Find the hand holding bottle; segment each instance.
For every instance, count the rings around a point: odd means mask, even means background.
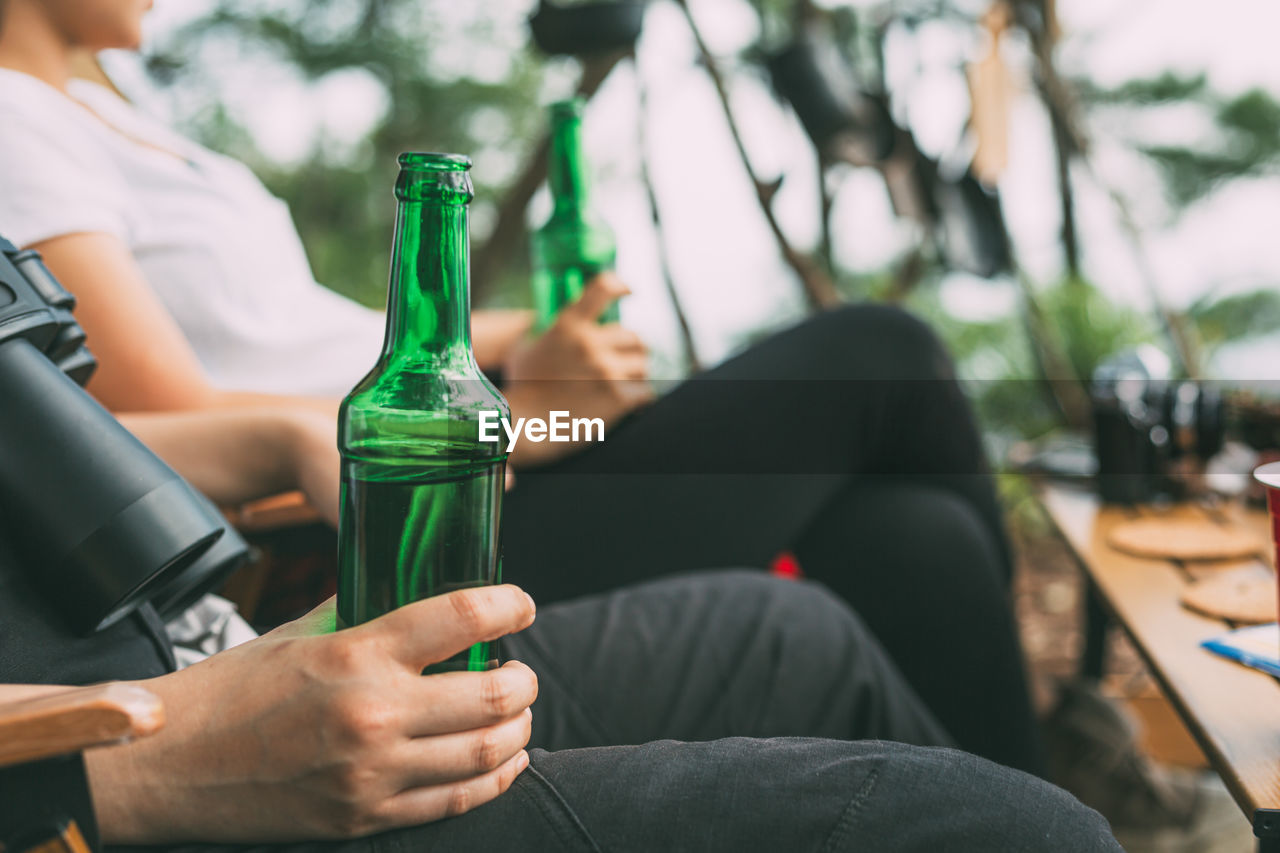
[[[621,297],[631,292],[613,273],[602,273],[589,282],[579,299],[562,309],[554,322],[541,335],[524,341],[514,349],[505,366],[506,384],[503,389],[515,417],[548,417],[550,411],[566,410],[574,417],[603,418],[607,427],[653,398],[648,381],[648,349],[637,334],[617,324],[599,324],[598,319]],[[575,448],[570,443],[519,443],[512,456],[512,463],[523,466],[545,463]]]
[[[472,645],[524,629],[534,620],[534,602],[518,588],[508,585],[468,589],[415,602],[357,627],[335,632],[332,600],[296,622],[175,673],[140,683],[163,699],[169,724],[157,735],[122,747],[90,752],[88,766],[101,827],[107,843],[148,843],[185,841],[257,842],[350,837],[460,814],[499,796],[527,764],[526,746],[538,680],[527,666],[513,661],[496,670],[420,676],[422,669]]]

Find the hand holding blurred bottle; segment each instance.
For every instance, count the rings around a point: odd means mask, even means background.
[[[551,129],[548,180],[554,208],[548,221],[531,235],[533,262],[533,293],[538,330],[548,327],[562,309],[579,298],[585,285],[596,275],[614,269],[616,254],[616,243],[613,232],[594,211],[590,197],[590,169],[583,152],[582,137],[583,100],[577,98],[552,104],[549,109]],[[618,323],[619,313],[615,302],[600,315],[600,323]]]
[[[617,324],[600,324],[600,319],[627,289],[614,274],[606,272],[589,281],[578,299],[562,309],[546,330],[516,345],[504,366],[504,391],[515,416],[547,418],[550,411],[565,410],[575,417],[602,418],[607,429],[627,414],[652,399],[653,393],[648,381],[648,349],[637,334]],[[573,450],[576,445],[563,443],[521,443],[517,445],[511,457],[514,465],[524,467],[543,464]]]

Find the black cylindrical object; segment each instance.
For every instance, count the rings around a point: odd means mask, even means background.
[[[1097,480],[1100,496],[1105,503],[1132,505],[1147,502],[1155,496],[1155,483],[1158,466],[1158,454],[1151,433],[1159,425],[1153,420],[1148,420],[1143,406],[1115,398],[1095,396],[1093,405],[1094,425],[1094,445],[1098,460]]]
[[[529,20],[533,41],[546,53],[553,55],[587,56],[632,48],[641,34],[647,0],[598,0],[570,6],[562,6],[550,0],[542,0]]]
[[[167,622],[177,617],[206,594],[216,591],[233,572],[247,563],[252,555],[250,546],[232,526],[224,526],[224,534],[202,554],[176,576],[171,575],[149,600],[162,620]],[[192,494],[205,503],[210,513],[217,513],[216,507],[197,491]]]
[[[0,526],[33,571],[37,583],[55,599],[75,630],[86,633],[109,624],[146,599],[158,585],[179,574],[223,534],[222,519],[194,496],[191,488],[25,338],[12,338],[0,344]]]

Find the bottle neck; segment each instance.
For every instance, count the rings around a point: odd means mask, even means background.
[[[401,197],[397,213],[388,304],[387,330],[383,350],[383,359],[424,363],[428,365],[471,364],[468,221],[466,202],[445,193],[442,197],[412,198]]]
[[[588,209],[590,198],[590,183],[586,161],[583,151],[580,115],[563,115],[553,117],[548,165],[548,184],[552,195],[555,215],[579,215]]]

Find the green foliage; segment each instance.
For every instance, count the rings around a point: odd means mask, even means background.
[[[1219,131],[1211,141],[1196,146],[1157,144],[1135,141],[1135,147],[1155,162],[1160,169],[1171,199],[1177,206],[1185,206],[1204,197],[1226,180],[1274,173],[1280,165],[1280,102],[1261,89],[1252,89],[1231,98],[1211,90],[1204,74],[1185,76],[1167,72],[1151,79],[1130,81],[1108,90],[1079,80],[1078,89],[1087,105],[1147,108],[1175,103],[1192,104],[1204,110]]]
[[[1172,201],[1181,206],[1185,206],[1205,196],[1224,180],[1249,174],[1252,170],[1249,164],[1244,163],[1237,157],[1214,153],[1205,153],[1181,147],[1159,146],[1145,146],[1138,149],[1160,166]]]
[[[1263,335],[1274,334],[1280,327],[1280,290],[1266,289],[1217,298],[1211,294],[1200,298],[1187,309],[1187,315],[1194,325],[1203,346],[1210,350],[1226,343]]]
[[[910,307],[938,330],[959,365],[960,375],[966,379],[984,428],[999,440],[1009,441],[1038,436],[1062,425],[1061,415],[1033,367],[1037,357],[1031,345],[1023,315],[1016,314],[984,322],[964,322],[945,312],[933,289],[919,289],[913,297]],[[1077,279],[1066,279],[1035,292],[1036,302],[1063,349],[1075,377],[1087,381],[1101,361],[1119,351],[1146,343],[1165,344],[1152,317],[1136,308],[1115,303],[1093,284]],[[1265,289],[1223,297],[1207,294],[1187,308],[1183,317],[1206,354],[1224,344],[1275,333],[1280,327],[1280,290]]]
[[[1252,89],[1237,97],[1224,102],[1218,110],[1217,120],[1224,128],[1245,134],[1249,144],[1259,147],[1262,154],[1274,154],[1280,144],[1280,103],[1260,89]]]
[[[1060,424],[1060,417],[1035,372],[1035,359],[1022,314],[1017,312],[993,319],[977,322],[960,320],[948,312],[942,304],[936,288],[922,287],[913,291],[908,307],[937,331],[955,362],[986,433],[998,444],[1041,434]]]
[[[1038,436],[1063,425],[1063,419],[1040,361],[1039,347],[1033,345],[1025,300],[1022,309],[994,319],[977,322],[962,321],[947,313],[933,288],[920,288],[914,293],[909,307],[937,329],[956,361],[985,430],[997,444]],[[1055,381],[1087,381],[1100,361],[1122,349],[1156,340],[1155,322],[1139,310],[1112,302],[1100,289],[1086,281],[1068,278],[1034,291],[1036,305],[1069,364],[1071,377],[1054,376]]]
[[[271,0],[222,0],[212,11],[169,36],[149,63],[165,80],[182,83],[184,91],[203,91],[212,108],[192,114],[183,128],[205,144],[249,162],[274,192],[288,201],[319,281],[368,304],[381,306],[385,298],[386,260],[395,207],[390,192],[396,172],[395,156],[404,151],[450,151],[467,153],[490,166],[472,172],[477,191],[476,214],[491,211],[542,127],[538,93],[545,64],[526,47],[519,26],[498,31],[494,15],[452,3],[415,0]],[[367,73],[380,86],[388,107],[363,142],[349,153],[320,138],[302,163],[277,164],[266,159],[220,103],[217,66],[232,50],[238,58],[289,69],[306,81],[318,81],[332,74],[356,70]]]
[[[1117,304],[1090,282],[1068,278],[1040,292],[1038,298],[1041,306],[1058,333],[1074,376],[1087,379],[1102,360],[1120,350],[1151,341],[1155,338],[1155,323],[1150,316],[1131,307]]]
[[[375,169],[358,169],[326,163],[322,157],[313,155],[303,168],[295,170],[267,167],[258,173],[275,194],[289,200],[291,210],[303,236],[311,263],[318,279],[336,291],[377,309],[385,307],[394,200],[391,190],[396,168],[382,163]]]
[[[1112,88],[1097,87],[1092,81],[1085,79],[1075,80],[1074,85],[1084,101],[1091,104],[1117,104],[1131,106],[1149,105],[1200,98],[1207,92],[1207,79],[1206,74],[1182,75],[1167,71],[1153,78],[1132,80]]]

